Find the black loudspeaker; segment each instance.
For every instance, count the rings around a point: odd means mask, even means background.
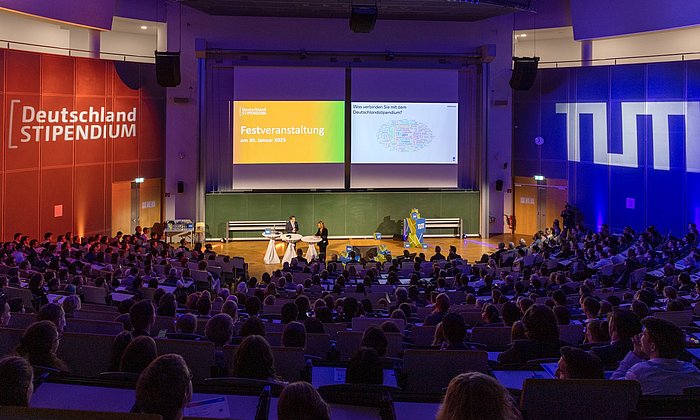
[[[160,86],[167,87],[176,87],[181,83],[180,64],[180,52],[160,52],[156,51],[155,53],[156,71],[157,81]]]
[[[498,179],[495,183],[495,187],[496,191],[502,191],[503,189],[503,180]]]
[[[349,25],[352,31],[356,33],[370,33],[375,26],[378,12],[378,8],[375,6],[352,6],[351,15]]]
[[[537,73],[539,57],[513,57],[514,65],[511,78],[509,83],[512,89],[517,90],[528,90],[533,86]]]
[[[182,181],[178,181],[177,184],[177,192],[180,193],[184,193],[184,182]]]

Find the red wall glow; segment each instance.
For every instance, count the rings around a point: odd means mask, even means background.
[[[5,50],[0,50],[0,129],[2,142],[0,164],[0,237],[7,241],[17,231],[35,238],[47,231],[59,234],[69,231],[81,234],[105,233],[111,229],[111,182],[132,180],[137,177],[160,178],[164,176],[165,90],[156,84],[154,66],[147,64],[116,62]],[[60,213],[55,210],[62,205]]]

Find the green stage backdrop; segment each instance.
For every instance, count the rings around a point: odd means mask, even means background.
[[[300,234],[309,235],[316,233],[316,221],[324,220],[331,236],[368,236],[380,231],[385,236],[401,233],[401,221],[408,216],[411,208],[418,208],[423,218],[459,217],[463,219],[463,233],[476,234],[479,230],[479,191],[435,191],[433,192],[340,192],[318,193],[213,193],[206,195],[206,220],[207,238],[226,238],[226,223],[231,220],[286,220],[291,214],[295,215],[300,226]],[[231,233],[235,237],[260,237],[262,232]],[[450,233],[454,231],[431,230],[426,233]]]

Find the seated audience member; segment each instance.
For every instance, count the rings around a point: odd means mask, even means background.
[[[430,262],[444,260],[447,258],[442,254],[441,253],[441,248],[440,246],[436,246],[435,249],[435,254],[430,258]]]
[[[66,297],[63,301],[62,306],[65,313],[65,318],[73,318],[74,312],[76,310],[80,310],[82,305],[80,299],[77,295],[71,295]]]
[[[376,326],[371,326],[365,330],[362,337],[361,346],[365,347],[369,347],[375,349],[380,357],[384,357],[386,353],[388,345],[388,341],[386,335],[383,330]]]
[[[443,317],[448,313],[450,305],[450,301],[448,295],[441,293],[437,295],[435,302],[435,309],[431,314],[427,316],[423,324],[429,326],[434,326],[442,322]]]
[[[468,348],[464,343],[466,335],[466,325],[462,316],[457,313],[449,313],[443,318],[442,325],[442,329],[444,337],[444,343],[440,348],[444,350],[467,350]]]
[[[483,322],[482,326],[504,326],[498,309],[495,305],[491,304],[486,304],[482,309],[481,317]]]
[[[132,328],[132,335],[134,338],[142,335],[149,336],[155,320],[155,311],[151,301],[143,299],[132,305],[129,311],[129,318]]]
[[[277,382],[280,379],[275,375],[274,360],[270,347],[264,337],[256,335],[252,335],[245,338],[237,348],[234,357],[233,376],[235,377]]]
[[[561,355],[555,375],[559,379],[604,379],[604,367],[602,361],[596,356],[579,348],[564,346],[561,350]]]
[[[122,372],[139,374],[144,371],[149,364],[157,358],[157,350],[155,341],[151,337],[145,336],[141,336],[136,338],[128,344],[122,355],[120,363],[119,371]]]
[[[260,312],[262,308],[261,300],[256,296],[251,296],[246,299],[244,306],[247,314],[251,317],[257,317]]]
[[[639,319],[636,314],[628,310],[617,308],[608,315],[608,329],[610,337],[610,344],[601,346],[595,346],[590,349],[591,353],[599,357],[605,365],[617,365],[629,352],[633,350],[633,338],[642,331],[642,326]]]
[[[0,291],[0,327],[5,327],[9,324],[11,317],[11,309],[6,295]]]
[[[450,381],[444,400],[437,413],[436,420],[516,420],[521,418],[520,414],[509,393],[495,378],[476,372],[469,372],[458,375]]]
[[[9,356],[0,360],[0,406],[13,406],[28,407],[32,395],[34,390],[33,381],[33,370],[28,361],[21,357],[13,356]]]
[[[640,300],[634,300],[631,305],[631,311],[637,315],[638,319],[643,319],[651,315],[651,311],[646,303]]]
[[[571,321],[571,315],[569,309],[565,306],[556,305],[553,309],[558,325],[569,325]]]
[[[184,409],[190,402],[192,395],[191,373],[183,358],[179,355],[173,354],[165,354],[152,361],[140,375],[136,385],[136,400],[133,412],[162,415],[163,420],[180,420],[183,416]]]
[[[277,404],[277,416],[278,420],[330,420],[330,409],[313,386],[306,382],[296,382],[285,386],[280,395]]]
[[[610,341],[608,322],[595,319],[588,322],[586,326],[585,341],[586,345],[598,347],[607,345]]]
[[[401,331],[395,322],[389,321],[385,321],[378,327],[385,333],[401,333]]]
[[[515,322],[520,320],[521,316],[520,311],[516,304],[512,301],[508,301],[502,305],[501,312],[502,318],[505,326],[511,327]]]
[[[33,366],[37,366],[46,367],[58,370],[66,374],[69,370],[66,364],[60,359],[56,355],[60,340],[60,337],[55,324],[50,321],[38,321],[29,326],[20,340],[20,343],[17,349],[17,354],[23,357]]]
[[[297,347],[304,348],[306,344],[306,330],[304,326],[301,322],[295,321],[288,324],[283,331],[282,338],[282,343],[284,347]]]
[[[525,334],[525,328],[523,322],[520,320],[515,322],[511,328],[511,342],[515,342],[517,340],[526,340],[527,338]]]
[[[618,368],[612,375],[612,379],[638,380],[644,395],[682,395],[684,388],[700,386],[700,370],[691,363],[678,360],[685,347],[685,339],[683,331],[674,324],[668,321],[651,317],[642,320],[643,332],[633,338],[633,348],[621,362]]]
[[[232,319],[227,313],[219,313],[207,321],[205,328],[205,333],[207,340],[213,342],[217,350],[222,350],[224,345],[229,344],[234,334],[234,324]]]
[[[282,324],[287,324],[293,321],[296,321],[298,317],[298,309],[297,305],[293,302],[287,302],[282,306],[281,311],[281,320]]]
[[[525,329],[526,340],[518,340],[513,342],[506,351],[499,354],[498,361],[504,364],[524,364],[529,360],[544,358],[558,357],[560,353],[559,327],[553,311],[548,306],[535,304],[530,307],[525,314],[522,321]]]
[[[325,334],[325,330],[323,324],[320,319],[315,317],[311,317],[306,319],[303,323],[306,330],[307,334]]]
[[[62,306],[56,303],[49,303],[42,306],[37,314],[36,320],[39,321],[47,320],[53,322],[56,326],[57,330],[60,334],[64,332],[66,323],[66,318],[64,310]]]
[[[264,337],[265,335],[265,326],[263,322],[259,318],[255,317],[251,317],[242,323],[239,334],[240,337],[246,337],[252,335],[258,335]]]
[[[383,367],[380,354],[373,348],[364,346],[355,352],[348,362],[345,379],[345,383],[362,384],[368,384],[383,385]]]
[[[132,340],[133,342],[133,338],[130,331],[122,331],[115,337],[112,343],[109,371],[112,372],[118,372],[120,368],[121,359],[125,350]]]
[[[175,328],[176,332],[172,333],[167,333],[166,337],[170,339],[187,340],[198,340],[202,337],[196,334],[198,322],[197,317],[191,313],[185,313],[178,317],[175,323]]]
[[[597,319],[600,310],[601,304],[599,300],[589,296],[583,300],[582,308],[585,315],[587,321],[594,319]]]
[[[232,319],[234,323],[235,324],[238,318],[238,304],[234,301],[229,299],[225,301],[223,305],[222,304],[221,312],[224,313],[228,314]]]

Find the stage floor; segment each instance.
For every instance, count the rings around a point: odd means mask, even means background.
[[[410,249],[412,253],[424,252],[428,258],[434,254],[434,247],[439,245],[442,249],[442,253],[446,256],[450,245],[455,245],[460,255],[471,262],[480,259],[483,253],[494,252],[499,242],[516,242],[516,235],[506,234],[494,236],[488,239],[476,238],[459,239],[455,238],[425,238],[429,248],[422,251],[416,248]],[[235,241],[227,243],[212,243],[215,252],[226,255],[243,257],[248,264],[250,276],[260,277],[263,272],[270,272],[282,268],[281,264],[272,264],[268,265],[263,263],[263,257],[268,244],[266,240],[258,241]],[[339,254],[345,250],[346,245],[365,246],[377,246],[384,243],[394,256],[402,254],[403,250],[403,242],[387,239],[378,240],[370,239],[346,239],[344,240],[331,240],[327,249],[328,255]],[[280,259],[284,254],[286,244],[278,240],[276,247]],[[300,243],[298,247],[306,252],[308,244]],[[525,238],[529,243],[531,238]]]

